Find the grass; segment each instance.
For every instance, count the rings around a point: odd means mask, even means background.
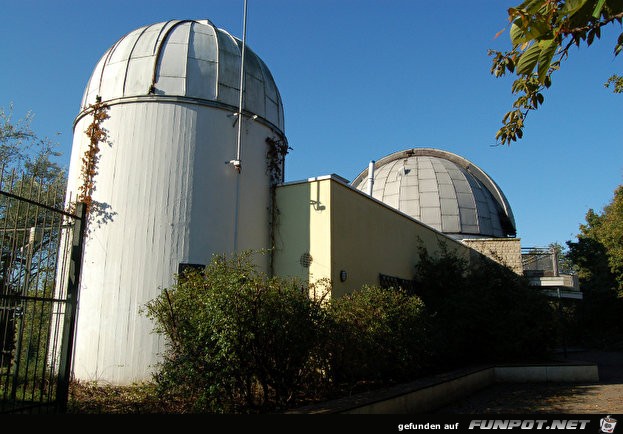
[[[137,383],[125,386],[119,386],[98,382],[91,382],[73,381],[70,386],[68,405],[68,413],[73,414],[181,414],[191,412],[191,403],[185,402],[181,399],[165,398],[159,396],[155,385],[149,382]]]

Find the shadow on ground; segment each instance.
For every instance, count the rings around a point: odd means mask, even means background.
[[[565,360],[570,361],[580,361],[597,363],[600,381],[596,383],[571,384],[567,383],[502,383],[496,384],[468,397],[440,409],[436,413],[484,414],[519,413],[524,413],[611,414],[623,413],[623,351],[612,352],[602,351],[569,351]]]

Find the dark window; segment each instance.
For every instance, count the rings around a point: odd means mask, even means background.
[[[379,274],[379,283],[382,288],[386,289],[390,288],[401,289],[409,294],[413,294],[415,291],[415,281],[413,280],[403,279],[398,277],[381,274]]]
[[[183,273],[189,270],[193,270],[202,271],[205,269],[206,265],[204,264],[195,264],[183,263],[179,263],[178,268],[178,275],[183,275]]]

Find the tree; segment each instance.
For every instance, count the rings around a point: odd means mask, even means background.
[[[593,339],[607,339],[614,335],[620,339],[623,327],[619,319],[623,313],[623,184],[615,190],[613,200],[604,208],[602,213],[597,213],[591,208],[586,215],[586,224],[580,225],[580,231],[575,242],[568,241],[569,251],[569,256],[577,268],[581,287],[584,294],[580,320],[591,335]]]
[[[0,165],[5,173],[11,170],[25,173],[32,177],[38,178],[47,184],[56,180],[64,174],[62,169],[51,158],[61,156],[55,149],[58,145],[49,139],[40,137],[31,129],[31,123],[34,117],[33,112],[28,112],[23,118],[13,121],[13,106],[9,105],[8,111],[0,106]]]
[[[33,116],[30,112],[23,119],[13,120],[13,109],[10,105],[8,110],[0,109],[0,205],[0,367],[15,364],[15,370],[21,374],[29,370],[40,369],[45,364],[47,335],[50,329],[48,321],[51,317],[51,304],[32,302],[27,304],[22,296],[29,296],[33,300],[52,296],[54,289],[54,279],[58,254],[58,245],[62,222],[62,216],[23,200],[16,200],[16,196],[49,206],[62,208],[65,191],[65,172],[51,159],[59,155],[55,151],[56,144],[49,139],[39,137],[30,127]],[[29,360],[21,365],[19,360]]]
[[[62,208],[64,199],[66,180],[65,171],[52,159],[60,155],[55,150],[57,144],[46,138],[39,137],[30,127],[33,116],[30,112],[23,118],[16,121],[12,119],[13,109],[11,105],[7,111],[0,107],[0,185],[2,190],[49,206]],[[47,255],[47,245],[55,239],[55,233],[61,228],[51,227],[49,216],[34,206],[14,200],[4,200],[0,201],[0,247],[2,274],[2,286],[21,286],[14,283],[26,280],[29,274],[34,275],[50,265]]]
[[[591,208],[586,215],[586,224],[581,225],[577,243],[567,242],[576,262],[580,261],[580,277],[586,280],[609,274],[607,281],[611,287],[623,297],[623,184],[615,190],[613,200],[605,206],[602,213],[597,213]],[[589,260],[593,264],[598,261],[602,264],[598,270],[593,266],[586,266]]]
[[[491,72],[496,77],[504,76],[507,72],[518,76],[512,86],[512,93],[518,95],[513,104],[513,109],[505,114],[502,120],[503,127],[496,133],[496,140],[502,144],[508,144],[522,137],[525,120],[528,113],[537,109],[544,101],[543,91],[552,85],[552,73],[560,68],[561,62],[567,58],[573,45],[579,47],[583,42],[588,46],[601,37],[601,28],[615,22],[622,23],[623,17],[623,0],[526,0],[516,7],[508,9],[508,18],[511,23],[509,33],[513,49],[505,52],[489,50],[489,54],[493,57]],[[605,84],[606,88],[613,85],[614,93],[623,92],[623,77],[612,75]],[[614,56],[618,55],[623,49],[623,33],[620,33],[614,47]]]
[[[576,268],[573,262],[569,257],[569,251],[567,246],[564,246],[557,242],[549,244],[548,248],[556,254],[558,269],[559,273],[571,275],[572,274],[577,274]]]

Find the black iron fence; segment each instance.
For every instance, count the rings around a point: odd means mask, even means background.
[[[0,175],[0,413],[15,412],[65,412],[67,402],[79,273],[83,237],[84,207],[79,204],[73,212],[62,211],[65,190],[63,182],[45,181],[32,176],[1,170]]]

